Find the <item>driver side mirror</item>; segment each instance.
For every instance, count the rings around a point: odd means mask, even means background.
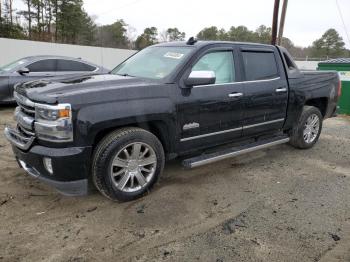
[[[30,73],[30,70],[27,68],[22,68],[17,71],[17,72],[22,75],[24,75]]]
[[[213,71],[192,71],[189,76],[185,81],[185,85],[188,87],[190,87],[202,85],[206,85],[215,84],[216,78],[215,72]]]

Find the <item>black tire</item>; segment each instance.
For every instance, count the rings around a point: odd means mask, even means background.
[[[308,149],[314,146],[314,145],[318,140],[322,130],[322,125],[323,117],[319,109],[315,107],[311,106],[304,106],[304,107],[297,124],[293,129],[291,133],[290,144],[294,147],[301,149]],[[308,119],[311,115],[315,115],[318,117],[319,121],[319,127],[318,132],[315,138],[312,142],[309,143],[305,141],[304,136],[304,131],[306,123]]]
[[[99,143],[94,151],[92,167],[92,180],[97,189],[105,196],[111,200],[128,201],[136,199],[142,196],[151,189],[158,179],[163,170],[165,160],[164,151],[161,143],[156,136],[146,130],[139,128],[130,127],[128,128],[121,128],[109,134]],[[154,174],[144,187],[134,192],[125,192],[118,189],[112,181],[111,172],[112,161],[117,153],[130,143],[144,143],[151,147],[154,151],[157,160]]]

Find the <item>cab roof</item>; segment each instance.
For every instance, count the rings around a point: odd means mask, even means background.
[[[224,41],[197,41],[192,44],[188,44],[188,41],[175,41],[173,42],[166,42],[157,44],[154,46],[167,46],[182,47],[186,47],[184,46],[190,47],[192,46],[196,48],[200,48],[211,45],[218,44],[224,44],[245,45],[258,46],[273,47],[273,45],[257,43],[248,42],[244,42]]]

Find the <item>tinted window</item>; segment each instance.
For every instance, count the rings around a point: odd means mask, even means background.
[[[258,80],[269,79],[274,78],[278,76],[277,64],[275,58],[274,53],[270,52],[243,52],[243,59],[245,71],[246,79],[247,81]]]
[[[27,66],[27,67],[30,71],[31,72],[55,72],[56,70],[56,60],[54,59],[47,59],[45,60],[41,60],[33,63]]]
[[[209,53],[205,55],[193,66],[192,71],[214,71],[216,76],[216,83],[227,83],[234,82],[235,80],[234,68],[233,55],[231,51],[223,51],[221,52],[217,52]]]
[[[92,71],[96,70],[96,68],[90,65],[83,63],[75,61],[69,60],[58,60],[57,65],[57,71]]]

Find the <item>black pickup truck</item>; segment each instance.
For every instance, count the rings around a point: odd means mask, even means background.
[[[323,120],[336,115],[337,102],[341,89],[339,78],[336,72],[300,72],[285,48],[262,44],[227,42],[198,42],[192,39],[186,42],[166,43],[149,47],[132,56],[106,75],[97,75],[58,80],[40,80],[17,85],[14,93],[18,106],[15,111],[16,127],[5,128],[5,135],[12,145],[15,156],[22,168],[31,175],[53,186],[66,195],[85,195],[92,184],[105,196],[114,200],[127,201],[141,196],[153,186],[162,172],[165,161],[181,156],[184,166],[190,168],[271,146],[288,142],[295,147],[303,149],[312,147],[320,136]]]

